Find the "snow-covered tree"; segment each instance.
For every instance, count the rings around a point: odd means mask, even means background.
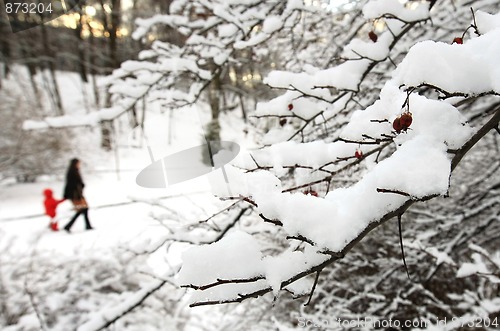
[[[20,79],[22,71],[18,71],[19,67],[14,67],[10,70],[19,75],[17,81],[12,85],[13,79],[0,90],[0,98],[2,102],[0,106],[1,137],[0,148],[0,179],[14,177],[19,182],[33,182],[38,176],[49,173],[65,166],[64,158],[70,149],[70,134],[65,130],[22,131],[23,121],[36,114],[44,113],[43,109],[39,109],[33,97],[25,92],[29,89],[28,80]]]
[[[138,60],[125,61],[109,78],[108,82],[114,101],[112,107],[78,118],[78,122],[82,125],[113,120],[126,112],[138,117],[136,109],[145,103],[169,109],[179,109],[202,100],[208,104],[213,121],[208,125],[208,140],[218,140],[219,130],[218,116],[223,109],[234,108],[232,100],[244,93],[255,93],[255,87],[251,82],[259,83],[261,72],[292,61],[297,69],[302,62],[295,58],[295,53],[319,40],[313,28],[321,23],[326,23],[325,29],[336,25],[326,20],[332,16],[319,7],[306,5],[300,1],[278,1],[274,2],[254,1],[172,1],[167,14],[159,14],[150,18],[137,20],[138,27],[132,36],[147,43],[153,41],[150,48],[140,53]],[[76,124],[66,118],[46,118],[43,123],[29,124],[25,128],[62,127]],[[330,47],[324,42],[315,49],[327,51]],[[287,48],[286,56],[277,54],[283,51],[282,46]],[[248,88],[242,87],[241,81],[248,81]],[[310,32],[300,26],[305,21]],[[287,43],[291,36],[295,36],[292,43]],[[143,123],[144,118],[138,118],[138,123]],[[165,25],[169,34],[163,33]],[[299,29],[304,36],[297,35]],[[148,111],[156,107],[147,106]],[[240,108],[247,108],[240,102]],[[253,67],[260,67],[254,72]],[[274,62],[268,60],[276,58]]]
[[[364,18],[384,23],[383,31],[353,39],[344,49],[342,62],[328,69],[310,68],[304,73],[272,72],[265,81],[272,86],[288,90],[284,95],[257,106],[257,116],[292,117],[294,122],[276,130],[265,138],[270,147],[253,153],[239,163],[248,171],[229,171],[229,180],[233,196],[228,197],[224,185],[215,193],[227,199],[238,199],[254,210],[263,222],[280,228],[279,234],[290,243],[281,253],[266,254],[266,245],[258,242],[249,232],[233,231],[214,244],[194,248],[186,253],[180,276],[180,283],[196,290],[193,300],[193,306],[240,301],[269,293],[277,297],[282,289],[298,293],[313,289],[322,271],[343,258],[372,231],[391,219],[400,218],[412,206],[425,201],[450,194],[450,178],[452,172],[472,147],[497,127],[500,115],[498,100],[499,90],[495,60],[498,47],[498,16],[474,8],[460,11],[469,15],[462,33],[448,35],[448,42],[423,41],[414,45],[389,75],[376,72],[379,62],[394,62],[402,51],[395,46],[413,28],[423,31],[430,28],[432,35],[442,32],[441,28],[417,26],[431,20],[434,2],[369,1],[363,8]],[[368,78],[372,74],[380,79],[385,77],[378,100],[366,107],[360,107],[368,96],[366,90],[375,78]],[[421,249],[439,260],[438,265],[452,260],[435,247]],[[354,111],[345,125],[335,121],[354,104],[361,110]],[[351,185],[348,171],[360,172],[361,178]],[[450,21],[437,14],[442,21],[432,20],[436,26]],[[490,1],[480,5],[498,10]],[[436,12],[450,5],[442,4]],[[271,231],[263,225],[261,231]]]
[[[165,107],[178,108],[198,102],[205,91],[215,121],[220,104],[221,83],[247,50],[261,60],[271,59],[278,69],[268,74],[263,82],[283,94],[258,104],[254,115],[267,131],[260,142],[264,148],[240,156],[234,167],[226,169],[230,184],[214,182],[214,194],[227,201],[227,207],[209,219],[186,222],[150,248],[151,252],[170,242],[187,242],[196,246],[186,252],[177,283],[192,290],[192,306],[242,302],[251,314],[267,316],[269,325],[300,326],[300,317],[320,323],[323,315],[349,319],[363,313],[369,317],[402,319],[488,316],[498,313],[498,260],[494,241],[498,232],[498,126],[500,115],[498,56],[500,49],[500,15],[497,1],[415,1],[379,0],[352,2],[345,13],[300,1],[172,1],[169,14],[138,21],[137,38],[147,37],[153,25],[167,25],[187,37],[179,44],[157,41],[135,61],[128,61],[109,78],[116,100],[115,107],[88,116],[82,123],[113,119],[132,109],[141,100],[158,102]],[[262,296],[282,309],[271,311],[253,306],[248,299]],[[284,293],[309,296],[307,308],[290,300]],[[406,279],[399,251],[406,246],[406,261],[410,280]],[[450,278],[458,284],[444,288]],[[49,119],[48,126],[61,126]],[[399,232],[405,242],[400,248]],[[293,316],[284,308],[293,307]]]
[[[110,330],[110,327],[125,330],[159,330],[165,328],[181,331],[189,317],[189,312],[178,308],[178,300],[182,297],[183,291],[167,280],[159,278],[146,265],[145,261],[147,257],[124,247],[92,250],[78,249],[71,256],[59,255],[54,252],[36,248],[36,241],[30,251],[21,253],[15,249],[13,244],[5,233],[1,232],[2,243],[1,248],[3,253],[0,259],[0,327],[6,331],[59,330]]]

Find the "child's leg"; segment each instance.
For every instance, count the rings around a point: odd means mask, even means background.
[[[56,231],[58,231],[58,223],[55,217],[53,218],[51,218],[50,225],[51,230]]]

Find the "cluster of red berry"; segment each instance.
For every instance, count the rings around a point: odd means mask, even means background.
[[[412,123],[412,114],[408,111],[397,117],[393,122],[393,128],[398,134],[402,131],[406,131],[410,126]]]
[[[313,196],[318,197],[318,193],[315,191],[311,189],[309,189],[305,191],[302,193],[306,195],[310,195]]]
[[[280,118],[279,123],[281,127],[282,127],[287,124],[287,119],[285,118]],[[292,111],[294,107],[292,103],[291,103],[289,104],[288,105],[288,110],[291,111]]]
[[[452,44],[463,44],[463,38],[459,37],[455,37],[453,40]]]

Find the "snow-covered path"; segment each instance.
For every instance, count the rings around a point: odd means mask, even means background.
[[[53,232],[48,229],[48,217],[44,215],[42,190],[46,188],[52,188],[57,198],[60,197],[64,183],[54,180],[25,184],[14,184],[3,187],[0,191],[0,232],[4,240],[13,240],[10,248],[22,252],[33,247],[36,242],[36,248],[52,250],[68,255],[75,249],[115,247],[123,244],[127,246],[132,245],[134,240],[153,239],[165,231],[157,230],[162,225],[151,216],[155,209],[154,202],[160,202],[175,212],[193,208],[193,205],[210,197],[208,182],[202,178],[191,181],[185,185],[162,190],[143,190],[135,184],[134,175],[131,171],[121,175],[121,181],[117,180],[115,174],[88,174],[82,172],[86,183],[85,193],[90,207],[89,214],[94,231],[85,231],[82,216],[75,222],[70,235],[63,231]],[[64,201],[58,208],[59,228],[63,227],[74,213],[70,201]]]

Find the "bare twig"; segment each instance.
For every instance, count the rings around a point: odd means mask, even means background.
[[[316,275],[310,294],[308,300],[304,305],[304,306],[308,306],[311,302],[314,292],[318,282],[321,271],[322,270],[318,270],[316,274]]]
[[[409,280],[411,281],[411,279],[406,261],[405,256],[403,242],[402,234],[401,215],[398,215],[397,217],[398,223],[399,235],[401,252],[402,256],[403,263]]]

